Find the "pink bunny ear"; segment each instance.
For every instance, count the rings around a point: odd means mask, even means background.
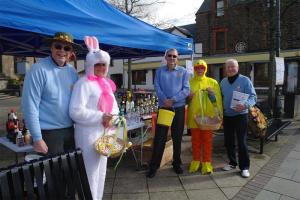
[[[95,36],[91,37],[89,36],[85,36],[84,39],[85,43],[89,50],[90,51],[98,51],[99,49],[99,44],[97,38]]]

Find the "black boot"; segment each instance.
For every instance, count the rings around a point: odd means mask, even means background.
[[[173,170],[174,170],[176,174],[183,174],[183,171],[181,167],[179,166],[181,165],[173,165]]]
[[[146,177],[148,178],[152,178],[156,175],[156,171],[158,170],[151,169],[147,172]]]

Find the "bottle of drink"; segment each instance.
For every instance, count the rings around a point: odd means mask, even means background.
[[[16,145],[19,146],[24,146],[25,145],[24,138],[24,137],[21,131],[18,131],[16,138]]]
[[[131,102],[130,101],[126,101],[126,112],[128,115],[131,111]]]
[[[23,133],[24,137],[24,143],[27,145],[32,143],[32,138],[30,133],[28,129],[27,129],[25,133],[24,135]]]

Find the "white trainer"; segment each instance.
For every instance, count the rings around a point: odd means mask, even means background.
[[[232,170],[236,168],[236,166],[231,165],[227,164],[229,165],[225,165],[222,169],[225,171],[229,171]]]
[[[241,172],[241,176],[245,178],[246,178],[250,177],[250,173],[249,170],[242,170]]]

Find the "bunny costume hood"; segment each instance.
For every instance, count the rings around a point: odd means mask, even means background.
[[[93,81],[97,82],[99,87],[100,87],[103,92],[99,99],[98,106],[99,110],[103,111],[101,112],[111,113],[113,106],[113,98],[111,94],[116,91],[116,86],[112,80],[106,77],[107,75],[110,62],[110,58],[109,54],[105,51],[99,49],[99,43],[96,37],[85,36],[84,40],[86,45],[87,46],[89,51],[86,57],[85,66],[85,72],[87,77],[89,81]],[[94,65],[98,63],[106,64],[105,65],[106,69],[103,77],[97,76],[94,73]]]
[[[93,36],[92,37],[88,36],[85,36],[84,40],[86,45],[87,46],[89,51],[87,55],[86,54],[85,67],[85,72],[87,76],[94,76],[94,65],[98,63],[102,63],[105,64],[106,68],[105,76],[107,76],[109,64],[110,64],[110,57],[108,53],[107,52],[100,49],[99,48],[99,44],[97,38]]]

